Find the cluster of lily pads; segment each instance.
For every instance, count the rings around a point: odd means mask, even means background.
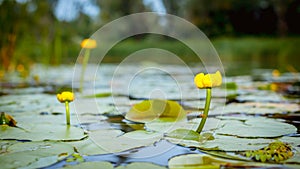
[[[125,112],[121,110],[122,105],[117,108],[111,104],[110,94],[102,94],[79,96],[75,100],[72,92],[59,93],[56,98],[52,95],[44,94],[38,94],[33,97],[29,94],[2,96],[3,101],[0,108],[11,115],[1,113],[1,121],[2,125],[0,147],[0,165],[5,168],[19,168],[24,167],[29,168],[50,167],[58,161],[64,160],[63,166],[67,168],[84,168],[88,167],[109,168],[132,168],[143,165],[144,168],[169,168],[204,168],[226,166],[267,166],[286,166],[294,168],[299,167],[299,138],[296,134],[298,129],[293,125],[287,123],[281,119],[266,118],[265,113],[273,114],[295,112],[300,111],[297,103],[283,101],[275,102],[269,102],[267,96],[271,95],[272,100],[281,99],[280,95],[268,90],[260,90],[256,95],[260,102],[251,99],[250,95],[254,90],[245,84],[239,84],[231,89],[227,89],[229,95],[234,94],[236,99],[245,100],[227,104],[223,107],[217,102],[219,93],[213,93],[225,88],[212,88],[221,85],[221,76],[218,72],[214,74],[200,74],[195,77],[195,84],[200,89],[205,89],[206,93],[205,101],[183,102],[179,103],[175,101],[156,99],[142,101],[138,100],[132,100],[133,105],[125,104],[130,98],[121,95],[117,99],[123,100]],[[137,153],[143,153],[143,147],[154,145],[162,140],[166,140],[180,146],[195,148],[205,153],[197,153],[178,155],[169,159],[168,163],[163,166],[147,162],[134,162],[117,166],[113,163],[88,160],[90,156],[113,153],[118,156],[129,157],[138,159]],[[30,105],[26,111],[10,111],[17,106],[25,109],[26,105]],[[168,151],[173,147],[155,152],[162,154]],[[143,155],[150,158],[158,154]],[[94,104],[95,99],[103,104]],[[16,127],[6,127],[10,124],[15,124]],[[56,99],[63,103],[65,107],[61,106]],[[11,123],[12,119],[19,123]],[[243,88],[239,92],[237,88]],[[77,121],[76,114],[80,120]],[[71,101],[75,103],[69,105]]]

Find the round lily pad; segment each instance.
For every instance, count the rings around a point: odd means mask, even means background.
[[[157,141],[163,137],[162,134],[153,132],[148,132],[144,130],[139,130],[122,134],[124,133],[119,130],[96,130],[98,131],[93,131],[90,133],[90,137],[94,142],[95,143],[108,153],[114,153],[123,151],[140,147],[142,147],[150,145]]]
[[[24,143],[19,143],[9,146],[6,153],[0,154],[0,164],[1,168],[39,168],[51,165],[65,158],[75,152],[72,146],[64,143],[52,142],[26,142]]]
[[[216,133],[220,134],[237,136],[240,137],[245,137],[260,138],[258,137],[267,138],[272,138],[290,134],[295,133],[297,132],[297,128],[294,126],[280,121],[275,119],[270,119],[262,117],[244,117],[247,118],[243,121],[233,120],[223,121],[223,127],[216,129]]]
[[[86,162],[80,163],[76,165],[67,165],[64,167],[62,168],[71,169],[92,169],[97,168],[102,169],[100,168],[107,169],[112,169],[114,168],[112,164],[109,162],[100,162],[93,161],[89,162]]]
[[[146,100],[134,105],[126,115],[125,118],[132,121],[141,122],[145,123],[146,122],[150,122],[154,120],[161,119],[167,119],[170,121],[176,121],[181,120],[186,118],[186,113],[185,111],[177,102],[168,100],[161,100],[155,99],[157,100]]]
[[[85,137],[84,131],[80,128],[75,127],[71,126],[60,125],[40,124],[30,124],[23,128],[9,127],[4,128],[2,127],[0,132],[1,134],[1,139],[27,140],[36,141],[49,140],[70,141],[75,140],[79,140]]]

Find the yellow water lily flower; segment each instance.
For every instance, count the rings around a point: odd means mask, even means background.
[[[74,94],[71,92],[66,91],[64,92],[60,93],[62,94],[57,94],[57,99],[62,103],[67,102],[65,101],[72,102],[74,99]]]
[[[81,47],[84,48],[90,49],[95,48],[96,48],[97,44],[96,40],[92,39],[84,39],[81,43]]]
[[[195,85],[200,89],[205,88],[209,88],[219,86],[222,84],[222,76],[220,72],[218,70],[216,73],[212,74],[208,74],[200,73],[195,76],[194,81]]]
[[[66,113],[66,123],[69,127],[70,123],[70,113],[69,102],[72,102],[74,99],[74,95],[73,93],[68,91],[65,91],[60,94],[57,94],[57,98],[61,103],[65,103]]]
[[[196,132],[201,133],[205,124],[206,120],[207,119],[210,106],[211,98],[211,93],[212,87],[220,86],[222,83],[222,76],[220,72],[218,70],[216,73],[212,74],[208,74],[200,73],[195,76],[194,81],[195,85],[200,89],[206,89],[206,97],[204,110],[203,112],[201,121],[196,131]]]

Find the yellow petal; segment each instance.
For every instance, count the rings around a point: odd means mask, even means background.
[[[219,86],[222,84],[222,76],[220,72],[218,70],[216,73],[212,74],[208,74],[204,75],[203,73],[200,73],[195,76],[194,80],[196,87],[201,88],[199,89],[206,88],[207,88]]]
[[[203,88],[204,86],[203,87],[203,82],[204,74],[202,73],[200,73],[196,75],[194,79],[194,81],[195,85],[199,88]]]
[[[57,98],[60,102],[64,103],[63,102],[69,101],[67,102],[72,102],[74,99],[74,94],[71,92],[65,91],[67,92],[62,92],[61,94],[57,94]]]
[[[220,72],[218,70],[216,73],[212,75],[212,79],[213,83],[212,82],[212,87],[220,86],[222,83],[222,77]]]
[[[212,76],[210,74],[206,74],[204,77],[203,81],[203,85],[205,88],[210,87],[212,87]]]

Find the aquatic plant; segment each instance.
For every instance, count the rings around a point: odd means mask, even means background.
[[[7,125],[12,127],[16,127],[17,122],[16,122],[12,116],[4,112],[1,112],[0,117],[0,125]]]
[[[97,43],[96,40],[90,39],[84,39],[81,43],[81,47],[85,49],[86,49],[84,55],[82,63],[82,68],[80,80],[80,86],[79,90],[81,93],[83,89],[84,73],[85,75],[86,66],[87,66],[90,55],[90,50],[97,47]]]
[[[57,94],[57,97],[58,101],[62,102],[60,103],[65,103],[66,113],[66,124],[69,125],[70,125],[70,115],[69,106],[69,102],[72,102],[74,99],[74,95],[73,93],[68,91],[65,91],[60,94]]]
[[[276,141],[271,143],[267,146],[261,149],[252,151],[246,151],[244,155],[249,158],[251,158],[257,161],[265,162],[270,161],[280,162],[281,161],[286,160],[293,156],[292,146],[288,144],[284,143],[280,141]]]
[[[194,80],[196,87],[198,87],[200,89],[206,89],[206,98],[204,110],[202,117],[202,119],[196,131],[199,133],[201,133],[207,118],[211,100],[211,91],[212,87],[216,87],[221,85],[222,83],[222,76],[220,72],[218,70],[216,73],[212,74],[208,74],[200,73],[195,76]]]

